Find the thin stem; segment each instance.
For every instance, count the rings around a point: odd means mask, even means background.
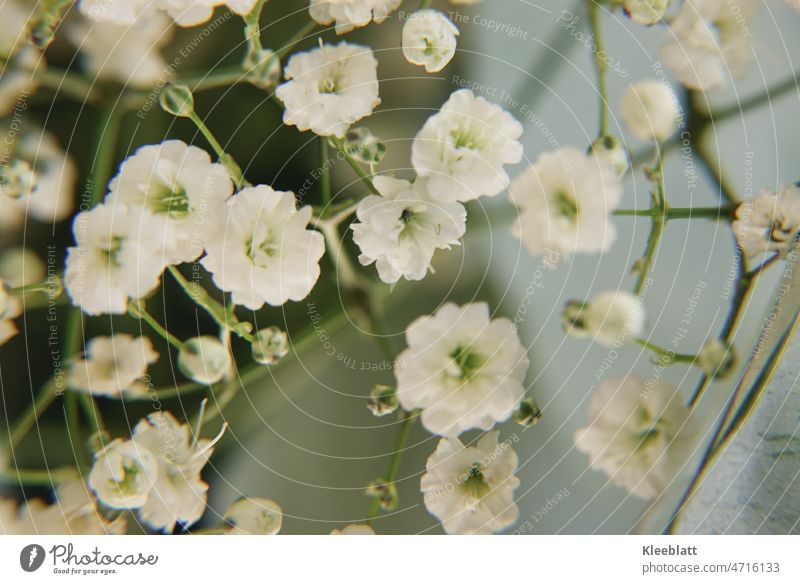
[[[319,138],[320,144],[320,166],[322,173],[320,180],[321,192],[321,199],[323,208],[327,208],[331,200],[331,180],[328,163],[329,157],[329,147],[327,139],[324,137]]]
[[[266,0],[258,0],[251,11],[247,14],[243,16],[245,23],[245,35],[248,46],[248,54],[256,55],[262,51],[260,18]]]
[[[613,211],[613,215],[620,216],[653,217],[660,214],[667,221],[675,219],[707,219],[724,220],[729,221],[733,219],[735,211],[738,207],[735,205],[719,207],[667,207],[663,210],[656,208],[643,209],[639,210],[635,209],[621,209]]]
[[[54,298],[60,295],[60,279],[54,276],[54,279],[50,279],[35,283],[11,288],[8,293],[12,295],[22,295],[40,292],[50,295],[52,291],[57,290],[59,294],[56,294],[52,297]]]
[[[317,227],[325,239],[328,253],[334,265],[339,280],[346,289],[355,289],[359,287],[359,277],[350,259],[345,251],[339,247],[341,247],[336,227],[327,223],[319,223]]]
[[[52,67],[39,66],[35,70],[23,69],[23,71],[28,71],[37,84],[47,88],[66,95],[81,103],[88,101],[96,101],[99,97],[98,93],[90,81],[69,71]]]
[[[90,394],[82,392],[79,393],[79,401],[84,413],[89,421],[93,433],[102,433],[105,429],[105,425],[100,412],[99,408]]]
[[[607,55],[604,46],[602,31],[602,22],[601,9],[597,0],[587,0],[590,26],[594,40],[595,50],[593,51],[594,65],[596,71],[600,103],[599,134],[600,137],[607,135],[608,125],[609,113],[607,74],[608,68],[606,60]]]
[[[49,487],[75,477],[79,476],[77,469],[70,467],[60,469],[46,470],[12,469],[0,473],[0,484],[14,484],[26,486],[40,486]]]
[[[297,44],[301,42],[306,38],[317,28],[318,24],[314,20],[310,20],[290,38],[283,47],[276,52],[277,59],[282,59],[292,51]]]
[[[246,78],[240,66],[216,69],[209,73],[201,73],[177,78],[175,82],[189,87],[193,93],[201,91],[231,86],[244,81]]]
[[[643,257],[639,260],[637,265],[638,277],[635,287],[635,294],[641,296],[647,283],[657,249],[663,233],[666,222],[666,202],[663,173],[663,159],[661,149],[656,150],[657,161],[651,174],[651,179],[654,183],[654,188],[651,194],[651,213],[652,225]]]
[[[400,422],[400,426],[392,455],[389,461],[386,472],[382,478],[385,484],[392,484],[395,482],[404,450],[414,422],[419,415],[415,412],[408,412],[402,409],[399,414]],[[368,523],[371,523],[378,515],[380,508],[380,500],[376,497],[371,504],[368,517]]]
[[[43,385],[33,402],[17,420],[9,430],[9,442],[7,446],[7,451],[12,454],[16,448],[35,425],[39,418],[55,400],[57,396],[57,384],[55,378],[51,378],[48,382]]]
[[[189,117],[214,150],[218,157],[220,162],[227,168],[233,179],[238,189],[244,186],[249,186],[249,184],[245,179],[242,171],[240,167],[233,158],[227,153],[208,127],[195,111],[192,111]]]
[[[161,337],[178,350],[182,350],[184,347],[184,343],[168,331],[161,325],[155,319],[146,309],[143,302],[141,303],[132,315],[139,318],[145,322]]]
[[[332,143],[343,156],[358,177],[369,189],[374,194],[380,194],[372,181],[371,176],[361,165],[359,161],[352,157],[350,153],[346,150],[343,140],[331,138]]]
[[[96,135],[94,156],[90,171],[91,179],[90,205],[93,206],[100,202],[107,191],[107,186],[112,174],[118,140],[124,113],[123,109],[116,107],[115,100],[109,100],[109,104],[102,112]]]
[[[644,339],[636,339],[636,343],[660,356],[668,358],[670,362],[679,363],[694,363],[696,360],[696,355],[675,353],[675,352],[661,347]]]

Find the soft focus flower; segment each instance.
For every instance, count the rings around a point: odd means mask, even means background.
[[[297,126],[300,131],[311,130],[321,136],[333,135],[341,138],[352,124],[370,114],[380,103],[377,73],[377,62],[370,48],[343,42],[337,45],[322,45],[314,50],[294,54],[289,60],[285,70],[285,76],[288,81],[277,88],[276,95],[285,105],[283,119],[286,124]]]
[[[80,11],[93,20],[100,22],[107,22],[123,25],[128,25],[132,24],[142,17],[151,15],[157,10],[165,11],[178,24],[185,27],[191,27],[204,23],[211,18],[216,7],[224,5],[237,14],[243,15],[249,13],[255,5],[256,0],[81,0],[79,5]]]
[[[140,507],[146,503],[158,473],[158,459],[156,454],[130,440],[115,440],[96,454],[94,463],[88,477],[88,484],[94,491],[99,501],[106,506],[115,509],[132,509]]]
[[[651,379],[646,380],[636,375],[600,382],[591,399],[588,413],[589,425],[578,430],[574,436],[577,449],[589,455],[591,467],[605,473],[611,482],[642,498],[652,499],[662,492],[678,475],[695,448],[695,425],[677,387],[665,382]]]
[[[749,22],[762,9],[762,3],[751,0],[684,0],[680,10],[670,23],[672,34],[669,41],[662,49],[662,58],[665,64],[672,69],[681,83],[690,89],[707,90],[724,88],[731,77],[736,77],[744,73],[753,58],[753,44]]]
[[[300,301],[309,294],[320,274],[319,261],[324,253],[324,242],[321,234],[305,229],[312,215],[312,208],[307,206],[297,211],[294,193],[274,191],[270,186],[261,186],[244,189],[228,202],[226,221],[219,220],[205,240],[207,256],[201,261],[204,267],[212,273],[214,282],[220,289],[231,292],[234,303],[256,310],[265,304],[280,306],[289,300]]]
[[[490,320],[489,309],[485,303],[468,304],[462,307],[447,302],[434,315],[417,318],[406,330],[407,349],[400,354],[398,361],[406,365],[395,369],[398,399],[403,408],[409,411],[423,407],[421,422],[430,432],[446,436],[455,436],[471,428],[489,430],[497,423],[508,419],[521,401],[525,391],[523,384],[529,363],[526,352],[509,320],[504,318]]]
[[[624,291],[609,291],[598,294],[587,303],[574,301],[567,304],[563,316],[565,332],[576,337],[590,337],[607,348],[620,347],[631,339],[641,337],[645,321],[645,314],[639,297]]]
[[[514,476],[518,463],[517,455],[507,442],[498,443],[498,432],[490,432],[481,437],[475,446],[466,446],[457,438],[445,438],[440,441],[435,452],[429,458],[426,465],[426,473],[421,480],[421,488],[426,509],[439,519],[448,534],[480,534],[485,535],[502,530],[517,521],[519,510],[514,501],[513,492],[519,485],[519,479]]]
[[[732,373],[737,362],[736,352],[732,346],[716,338],[711,338],[705,343],[697,355],[696,361],[696,365],[700,367],[707,376],[714,379],[723,379],[727,377]]]
[[[363,524],[351,524],[341,529],[335,529],[331,531],[330,535],[375,535],[374,531],[369,525]]]
[[[232,361],[229,350],[220,340],[212,336],[201,336],[188,339],[179,351],[177,363],[180,370],[189,378],[196,382],[209,385],[220,381],[231,369]]]
[[[622,7],[627,15],[633,20],[640,24],[649,26],[657,23],[663,18],[672,0],[610,0],[609,3],[613,6]]]
[[[121,517],[109,522],[99,511],[93,498],[84,483],[77,478],[67,480],[58,485],[56,492],[56,502],[49,504],[39,499],[32,499],[17,507],[16,501],[0,499],[0,535],[89,535],[122,534],[126,529],[125,519]]]
[[[133,207],[144,207],[151,213],[166,219],[166,228],[161,242],[166,251],[166,259],[170,264],[195,260],[203,252],[202,243],[206,232],[225,210],[223,205],[233,192],[233,186],[229,173],[222,164],[212,162],[207,152],[178,140],[169,140],[160,144],[143,146],[123,162],[116,177],[111,181],[107,201],[124,204]]]
[[[44,280],[46,276],[46,268],[44,263],[35,251],[22,247],[12,247],[3,251],[0,257],[0,278],[4,279],[9,286],[16,287],[30,285]]]
[[[739,245],[748,259],[752,261],[761,258],[766,254],[778,253],[782,258],[791,250],[800,231],[800,185],[781,184],[776,193],[765,189],[751,200],[740,205],[736,211],[736,219],[731,226]]]
[[[34,93],[39,85],[33,70],[41,71],[46,69],[46,64],[39,51],[30,45],[26,45],[17,50],[13,56],[3,56],[0,51],[0,60],[5,59],[6,63],[3,73],[0,77],[0,116],[4,116],[27,109],[26,99]],[[0,10],[0,26],[6,24],[2,10],[10,4],[7,0]],[[0,35],[6,40],[16,38],[0,27]]]
[[[66,156],[52,135],[39,129],[27,129],[15,138],[10,133],[5,139],[13,160],[26,163],[33,173],[32,188],[29,192],[14,196],[0,187],[0,227],[9,228],[18,227],[28,218],[51,224],[63,220],[72,214],[75,199],[74,190],[77,179],[77,170],[71,159]],[[2,169],[0,174],[4,174],[6,169]]]
[[[133,337],[127,334],[116,334],[109,337],[95,337],[88,343],[85,359],[75,360],[70,366],[66,382],[71,388],[98,396],[109,396],[116,397],[126,394],[140,394],[146,391],[147,387],[141,380],[146,374],[148,365],[157,361],[159,355],[153,348],[151,341],[146,337]]]
[[[244,498],[236,501],[227,509],[224,515],[224,521],[228,526],[225,530],[225,535],[273,535],[278,533],[282,524],[283,515],[281,507],[274,501],[264,498]]]
[[[800,0],[786,0],[787,4],[797,11],[799,14],[800,12]]]
[[[136,88],[149,89],[168,74],[167,64],[159,52],[172,38],[172,21],[162,13],[157,12],[145,15],[130,25],[119,25],[108,23],[96,23],[88,19],[80,19],[68,23],[66,27],[67,36],[73,44],[79,47],[89,69],[100,79],[110,79]]]
[[[23,305],[19,298],[8,295],[4,290],[0,293],[6,297],[2,307],[2,312],[0,315],[0,347],[14,337],[19,331],[14,319],[20,316],[23,311]]]
[[[144,15],[150,13],[160,6],[161,0],[80,0],[78,8],[84,15],[97,22],[110,23],[120,25],[132,25]]]
[[[418,11],[412,14],[403,26],[402,41],[403,54],[410,63],[423,66],[427,72],[431,73],[440,71],[447,65],[454,56],[457,43],[456,38],[459,34],[459,30],[443,13],[436,10],[427,9]]]
[[[132,441],[138,449],[151,452],[157,461],[157,467],[147,499],[139,508],[139,517],[152,528],[172,532],[178,521],[186,527],[196,523],[205,511],[208,486],[199,475],[213,453],[213,446],[221,438],[225,427],[214,440],[198,439],[192,436],[188,425],[181,424],[168,412],[158,411],[141,420],[134,429]]]
[[[623,124],[632,135],[643,140],[650,140],[663,141],[675,132],[678,126],[680,112],[677,98],[671,88],[664,82],[652,80],[647,80],[635,83],[629,86],[623,97],[621,105],[621,116]]]
[[[129,299],[138,299],[147,295],[158,286],[165,264],[162,246],[166,227],[164,219],[156,216],[143,209],[133,209],[123,205],[101,204],[89,211],[78,214],[73,222],[73,232],[77,246],[68,248],[64,280],[66,288],[74,304],[89,315],[126,313]]]
[[[503,191],[509,184],[509,178],[503,167],[506,164],[516,164],[522,159],[523,149],[518,140],[523,130],[521,124],[501,108],[474,94],[470,89],[462,89],[453,93],[438,113],[429,118],[414,139],[412,147],[412,163],[418,175],[429,178],[428,190],[435,199],[448,202],[472,200],[481,196],[494,196]]]
[[[618,206],[622,192],[621,184],[614,170],[604,161],[595,156],[589,156],[574,148],[562,148],[554,152],[547,152],[540,155],[536,162],[515,179],[511,186],[511,200],[520,210],[520,215],[512,227],[512,233],[520,239],[531,254],[540,255],[549,250],[556,250],[564,260],[573,253],[597,253],[608,250],[615,238],[616,229],[609,219],[612,211]]]
[[[466,211],[460,203],[441,203],[433,199],[429,190],[429,180],[420,177],[413,184],[407,181],[378,175],[372,180],[380,195],[367,196],[359,204],[357,211],[359,222],[352,225],[353,239],[360,249],[359,262],[365,266],[375,263],[381,280],[391,284],[404,277],[408,280],[422,280],[427,273],[436,249],[448,249],[453,245],[458,245],[461,237],[466,232]]]
[[[309,11],[312,18],[318,23],[324,25],[329,25],[335,22],[336,34],[343,34],[356,28],[365,26],[374,20],[377,24],[383,22],[393,10],[401,4],[402,0],[311,0]]]

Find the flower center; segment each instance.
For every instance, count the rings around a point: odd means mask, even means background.
[[[465,477],[463,477],[462,488],[476,499],[480,499],[490,492],[491,488],[485,479],[479,464],[475,463],[467,472]]]
[[[453,130],[450,135],[456,147],[473,150],[479,150],[483,148],[485,144],[480,135],[479,135],[470,128],[460,127]]]
[[[119,493],[124,494],[135,492],[136,490],[137,477],[140,471],[138,466],[134,463],[130,461],[125,461],[122,466],[124,477],[120,480],[109,479],[110,486],[118,491]]]
[[[323,94],[336,94],[341,90],[340,84],[340,80],[338,76],[331,76],[327,78],[320,81],[319,88],[319,92]]]
[[[252,263],[261,267],[265,267],[268,260],[279,256],[280,247],[273,236],[268,231],[257,244],[255,238],[251,238],[245,242],[245,253]]]
[[[118,255],[122,248],[123,238],[118,236],[112,236],[107,242],[105,247],[100,247],[100,252],[107,263],[109,263],[116,268],[120,266]]]
[[[471,351],[469,347],[459,347],[454,350],[449,355],[452,360],[454,371],[454,377],[462,381],[470,381],[478,374],[484,363],[483,357],[479,354]]]
[[[556,213],[560,216],[566,218],[571,222],[575,222],[579,212],[579,208],[575,198],[565,191],[559,190],[554,194],[553,199]]]
[[[170,188],[170,187],[164,184],[156,184],[147,195],[146,199],[149,209],[158,214],[164,214],[174,219],[180,219],[186,217],[189,212],[189,201],[187,193],[184,188],[177,184]]]

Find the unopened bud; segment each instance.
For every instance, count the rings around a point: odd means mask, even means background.
[[[365,491],[367,496],[378,499],[381,508],[385,510],[392,510],[397,508],[399,501],[396,486],[392,483],[388,483],[381,479],[377,479],[368,484]]]
[[[289,347],[289,341],[287,333],[274,326],[260,330],[256,335],[252,343],[252,354],[255,361],[263,365],[272,365],[278,362],[288,353]]]
[[[375,416],[382,416],[390,414],[397,410],[399,406],[399,401],[397,397],[395,388],[387,385],[376,385],[370,394],[367,406]]]
[[[216,338],[212,336],[202,336],[187,340],[179,352],[177,362],[180,369],[187,377],[198,383],[207,384],[213,384],[222,379],[229,370],[231,365],[230,355],[226,347]]]
[[[194,112],[194,99],[191,91],[187,86],[180,84],[168,84],[159,95],[159,102],[162,108],[167,112],[177,117],[191,117]]]
[[[520,404],[517,410],[512,415],[513,420],[523,427],[528,428],[532,427],[537,424],[542,417],[542,413],[535,399],[531,398],[525,398]]]

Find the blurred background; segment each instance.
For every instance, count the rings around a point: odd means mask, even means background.
[[[509,231],[513,216],[505,194],[468,204],[469,226],[462,246],[435,256],[435,272],[423,281],[383,287],[382,309],[389,342],[398,352],[404,347],[403,330],[417,316],[434,312],[442,302],[487,301],[495,315],[521,320],[520,337],[530,349],[529,385],[544,414],[540,423],[525,432],[512,421],[500,427],[501,438],[518,437],[520,533],[628,533],[648,505],[609,483],[603,474],[587,469],[587,458],[573,448],[572,435],[585,423],[589,396],[599,380],[632,372],[648,377],[655,370],[649,353],[633,345],[612,351],[587,341],[565,337],[559,316],[564,303],[611,289],[633,289],[630,266],[641,255],[650,226],[647,219],[615,218],[618,234],[613,250],[602,256],[577,256],[552,269],[527,253]],[[294,351],[262,381],[245,386],[223,412],[230,427],[204,475],[210,485],[208,522],[241,495],[272,497],[285,511],[282,533],[323,533],[365,519],[371,501],[363,495],[363,485],[383,474],[398,431],[394,417],[375,418],[364,405],[375,383],[393,384],[393,374],[363,319],[339,286],[327,257],[319,284],[307,301],[240,315],[261,327],[275,324],[289,331]],[[449,13],[461,31],[457,56],[445,70],[432,76],[406,62],[399,47],[404,12],[418,7],[407,1],[386,22],[349,33],[345,39],[374,47],[379,63],[381,106],[364,123],[388,148],[379,170],[409,177],[411,140],[424,121],[464,82],[514,114],[523,124],[526,161],[509,171],[513,177],[542,152],[567,145],[586,149],[597,134],[598,98],[591,54],[583,40],[589,35],[584,2],[488,0],[471,8],[437,0],[433,6]],[[685,328],[678,352],[693,353],[722,326],[729,298],[735,248],[728,224],[697,220],[669,222],[645,298],[650,340],[665,347]],[[309,179],[320,165],[317,138],[280,124],[281,111],[267,93],[245,83],[197,93],[196,109],[252,181],[299,193],[305,203],[319,202],[319,185]],[[798,179],[800,136],[796,130],[798,99],[788,96],[714,126],[709,139],[732,187],[743,196]],[[757,64],[733,89],[708,95],[713,108],[726,108],[792,76],[800,53],[800,18],[781,1],[774,0],[752,25]],[[12,420],[30,403],[31,393],[50,376],[45,312],[33,311],[21,321],[22,333],[0,349],[3,420]],[[642,28],[617,13],[603,16],[606,48],[620,68],[608,74],[610,99],[614,112],[629,83],[655,76],[667,28]],[[101,110],[43,90],[31,98],[30,114],[57,137],[81,170],[78,192],[86,185]],[[416,425],[413,430],[398,473],[399,509],[381,515],[373,525],[378,533],[441,533],[441,528],[423,506],[418,481],[438,440]],[[144,116],[126,115],[113,154],[117,163],[141,145],[176,137],[210,150],[189,121],[175,119],[154,107]],[[58,401],[16,453],[20,468],[55,467],[74,463],[73,446],[64,437],[64,407]],[[718,188],[696,161],[674,149],[666,161],[666,194],[672,206],[712,206],[721,201]],[[243,54],[241,18],[232,17],[201,41],[181,63],[178,75],[237,65]],[[189,304],[167,277],[159,317],[180,338],[214,331],[213,323]],[[307,22],[307,11],[292,0],[270,0],[265,11],[264,45],[277,49]],[[71,239],[68,220],[56,226],[28,223],[24,231],[0,232],[3,248],[23,245],[44,257],[53,243],[61,255]],[[742,355],[753,341],[779,272],[760,278],[736,342]],[[123,436],[153,406],[105,400],[101,408],[113,436]],[[168,386],[183,381],[165,342],[152,338],[162,357],[150,372],[157,385]],[[650,186],[640,170],[627,177],[622,208],[647,208]],[[130,318],[84,318],[84,336],[140,330]],[[341,200],[364,191],[345,162],[333,166],[333,190]],[[65,68],[81,68],[73,47],[57,36],[47,61]],[[699,371],[676,365],[662,375],[690,394],[700,377]],[[713,413],[730,390],[730,381],[711,385],[699,410]],[[163,401],[179,418],[194,417],[201,395]],[[201,28],[181,29],[163,53],[167,62],[194,38]],[[637,153],[647,146],[626,135],[616,117],[610,128]],[[3,496],[33,496],[48,492],[0,485]],[[562,9],[579,18],[568,28]],[[343,231],[342,245],[353,249],[351,238]],[[327,42],[337,42],[331,31],[321,34]],[[238,347],[246,363],[247,346]],[[312,47],[311,38],[297,48]]]

